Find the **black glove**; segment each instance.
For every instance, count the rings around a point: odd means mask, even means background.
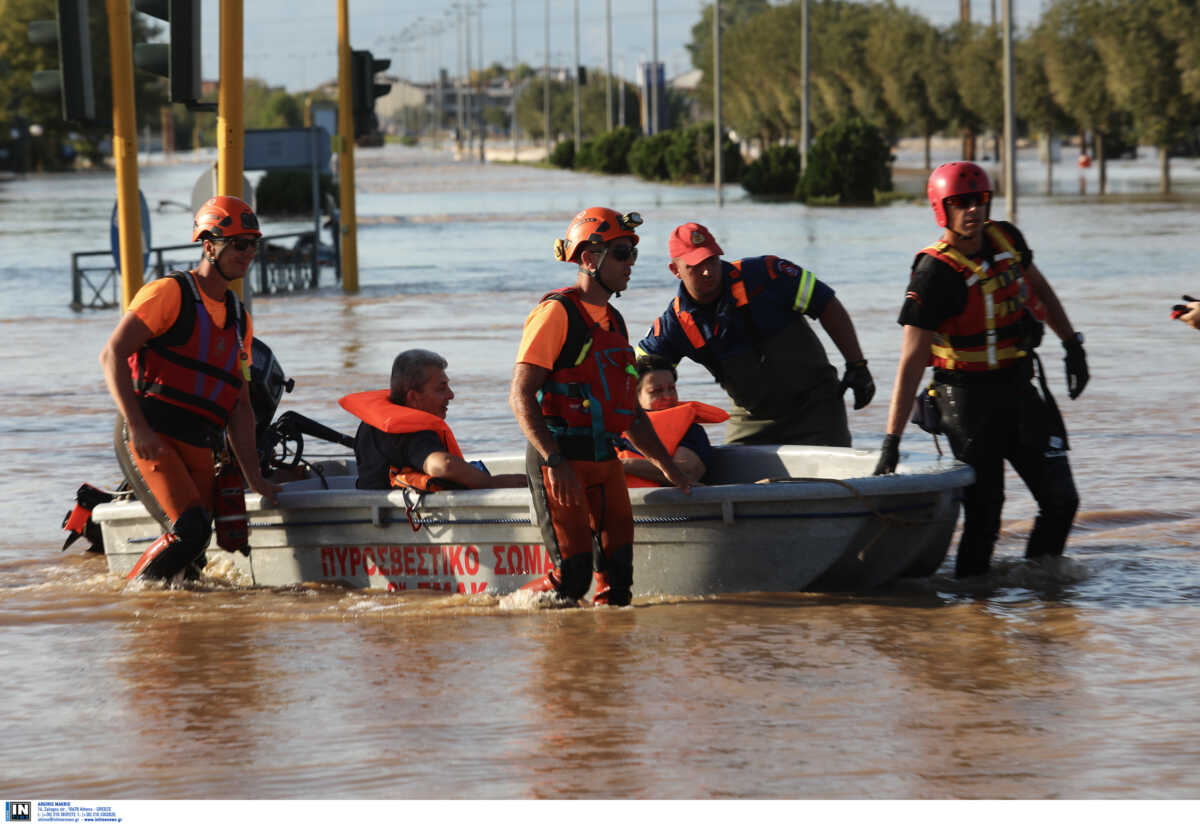
[[[1077,332],[1073,337],[1063,342],[1066,353],[1064,360],[1067,380],[1068,395],[1073,400],[1081,395],[1088,382],[1090,377],[1083,345],[1083,336]]]
[[[880,451],[880,457],[873,474],[878,475],[891,474],[895,471],[899,458],[899,444],[902,436],[889,434],[884,439]]]
[[[866,359],[846,364],[846,369],[841,382],[841,388],[842,394],[848,388],[853,389],[854,399],[854,409],[859,410],[869,404],[875,393],[875,385],[872,377],[867,367]]]

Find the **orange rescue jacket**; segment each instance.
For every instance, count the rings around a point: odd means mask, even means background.
[[[646,413],[657,435],[670,455],[674,456],[683,438],[694,423],[721,423],[731,416],[724,410],[705,403],[694,401],[686,401],[666,409],[651,411]],[[661,485],[652,481],[627,474],[626,478],[628,487],[655,487]],[[618,458],[630,458],[643,457],[632,451],[623,449],[618,451]]]
[[[385,389],[353,393],[340,399],[339,404],[350,413],[369,425],[389,434],[407,434],[429,430],[434,431],[442,441],[448,452],[461,459],[463,455],[450,428],[444,419],[421,410],[392,403],[389,399],[390,391]],[[424,492],[439,491],[448,487],[438,480],[414,467],[389,467],[389,479],[393,488],[411,488]]]

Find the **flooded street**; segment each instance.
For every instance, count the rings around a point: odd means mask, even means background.
[[[1200,711],[1193,697],[1200,664],[1200,447],[1193,391],[1200,334],[1167,318],[1182,293],[1200,290],[1200,171],[1193,160],[1173,161],[1175,196],[1156,198],[1154,158],[1111,164],[1112,196],[1079,196],[1079,171],[1065,161],[1055,173],[1066,196],[1047,197],[1034,157],[1023,168],[1019,223],[1086,344],[1092,380],[1080,400],[1067,401],[1060,346],[1051,339],[1040,350],[1068,427],[1081,506],[1063,566],[1049,571],[1022,563],[1034,503],[1012,471],[994,572],[983,582],[955,582],[951,558],[936,576],[861,595],[781,594],[638,600],[631,609],[519,610],[488,596],[234,587],[219,574],[193,591],[130,587],[77,545],[62,554],[60,523],[81,481],[111,486],[119,476],[110,447],[113,409],[96,358],[119,313],[70,311],[69,252],[107,248],[114,189],[111,174],[33,176],[0,184],[0,331],[5,345],[0,400],[0,626],[5,648],[3,727],[14,742],[0,757],[5,792],[39,798],[365,798],[369,799],[712,798],[1196,798],[1200,793]],[[707,224],[731,258],[773,253],[800,263],[831,284],[852,316],[879,390],[871,406],[848,415],[855,446],[878,448],[902,335],[895,322],[913,254],[938,233],[923,199],[876,208],[808,208],[801,204],[752,202],[734,185],[718,210],[711,189],[498,164],[466,165],[427,151],[390,146],[358,152],[360,293],[348,297],[330,282],[314,293],[254,299],[254,324],[297,387],[281,404],[344,432],[355,426],[336,401],[345,392],[384,387],[394,354],[415,345],[443,353],[456,396],[447,417],[466,453],[519,450],[523,442],[506,400],[522,320],[541,294],[573,279],[570,267],[553,262],[552,245],[577,210],[598,203],[645,215],[639,260],[619,307],[637,338],[675,293],[666,258],[667,233],[687,219]],[[192,217],[182,209],[153,211],[159,200],[187,201],[201,161],[142,167],[156,245],[186,242]],[[728,405],[705,371],[687,362],[680,369],[680,397]],[[930,437],[909,426],[902,450],[934,452]],[[267,234],[305,230],[312,222],[263,219]]]

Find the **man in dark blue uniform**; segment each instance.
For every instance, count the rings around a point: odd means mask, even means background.
[[[868,405],[876,390],[851,319],[832,289],[810,272],[789,261],[770,255],[726,262],[721,259],[722,250],[706,227],[693,222],[676,227],[669,240],[670,269],[681,282],[677,295],[638,345],[638,355],[656,355],[675,365],[685,356],[705,366],[733,401],[726,442],[749,444],[804,444],[849,446],[851,441],[842,396],[846,387],[853,390],[856,410]],[[818,320],[846,361],[846,369],[840,381],[808,319]]]

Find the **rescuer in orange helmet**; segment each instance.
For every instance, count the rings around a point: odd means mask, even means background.
[[[575,285],[547,293],[526,319],[511,386],[510,403],[528,443],[526,462],[535,508],[545,544],[556,568],[528,587],[540,591],[553,590],[572,601],[582,598],[595,578],[595,604],[629,605],[633,578],[633,515],[621,462],[616,455],[615,440],[628,428],[630,441],[675,485],[687,491],[691,486],[670,457],[636,401],[636,363],[623,319],[609,301],[627,287],[637,254],[637,227],[643,222],[637,213],[621,214],[609,208],[595,207],[581,211],[569,224],[565,238],[555,241],[555,259],[577,265]],[[593,566],[593,535],[602,549]]]
[[[201,206],[194,217],[193,242],[201,242],[202,258],[194,269],[152,281],[139,290],[99,356],[105,379],[119,412],[115,444],[119,463],[139,500],[162,525],[165,533],[142,554],[128,577],[168,579],[189,567],[201,566],[211,536],[215,499],[214,450],[222,450],[226,437],[250,488],[272,504],[279,488],[262,477],[255,442],[255,423],[248,386],[253,330],[250,315],[228,284],[246,276],[262,236],[256,215],[248,204],[236,197],[218,195]]]

